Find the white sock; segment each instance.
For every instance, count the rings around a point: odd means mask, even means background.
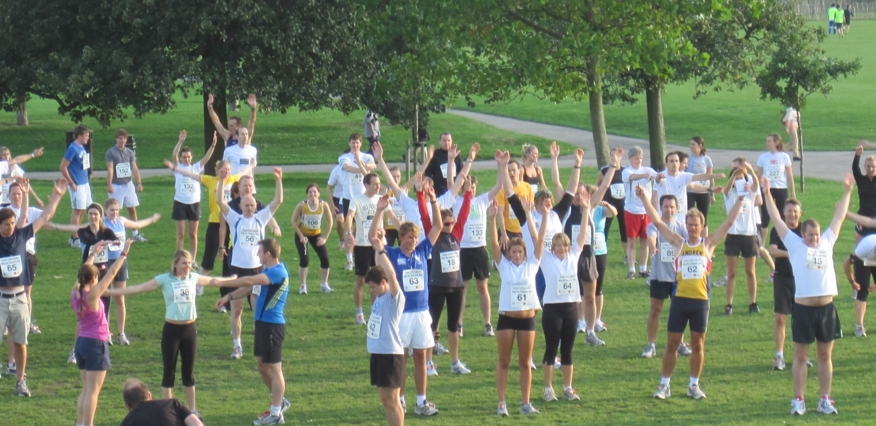
[[[242,347],[241,343],[241,339],[232,339],[233,341],[233,346],[236,347]]]
[[[776,354],[777,357],[782,357],[783,359],[783,351],[777,351]]]
[[[426,396],[424,395],[417,395],[417,405],[421,405],[425,404],[426,400]]]
[[[132,233],[133,236],[139,235],[139,230],[133,230]]]
[[[690,377],[689,387],[690,386],[698,385],[698,383],[699,379],[694,377]]]
[[[404,404],[406,403],[405,398],[404,394],[403,396],[402,394],[400,397],[400,401],[403,405]]]
[[[647,269],[645,265],[640,265],[640,272],[646,272]]]
[[[271,415],[275,416],[279,416],[281,413],[281,407],[279,406],[275,406],[271,405],[270,407],[270,411]]]
[[[357,307],[356,310],[356,314],[358,315],[363,314],[363,308],[361,307]]]
[[[661,377],[661,385],[668,385],[670,382],[670,377]]]
[[[634,273],[635,273],[635,267],[634,265],[630,265],[629,268],[629,272]]]
[[[564,386],[564,391],[571,391],[573,388],[570,386],[566,387],[568,386]]]
[[[352,263],[353,261],[353,254],[351,253],[347,253],[346,256],[346,261]]]

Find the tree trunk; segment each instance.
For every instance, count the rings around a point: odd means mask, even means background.
[[[203,106],[204,128],[204,152],[206,153],[212,144],[214,132],[216,131],[215,127],[210,117],[206,106],[207,100],[206,92],[203,96],[204,101]],[[213,107],[221,123],[227,123],[227,107],[225,89],[215,91]],[[225,146],[225,142],[222,137],[217,135],[217,143],[211,158],[207,163],[205,169],[205,173],[209,175],[216,175],[215,168],[215,163],[223,158]],[[193,161],[197,161],[196,157]]]
[[[16,126],[29,126],[29,121],[27,113],[26,105],[26,101],[22,100],[15,105],[14,109],[16,113]]]
[[[802,122],[800,118],[799,111],[799,107],[797,107],[798,115],[798,137],[800,156],[799,169],[800,183],[799,192],[805,192],[805,185],[804,162],[804,154],[803,139]]]
[[[656,81],[649,81],[646,85],[646,97],[650,147],[651,167],[656,170],[663,170],[665,167],[666,143],[666,139],[662,107],[662,98],[663,82],[658,80]]]
[[[602,96],[601,76],[597,70],[597,61],[594,57],[588,60],[587,73],[587,77],[590,83],[589,97],[590,117],[596,157],[598,165],[601,168],[609,163],[609,153],[608,140],[604,116],[604,112]]]

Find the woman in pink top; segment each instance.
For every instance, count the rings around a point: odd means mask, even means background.
[[[98,398],[107,371],[110,367],[109,350],[109,333],[108,324],[104,311],[103,302],[100,298],[113,280],[124,262],[114,262],[103,278],[98,281],[99,271],[93,264],[95,255],[101,252],[107,242],[102,241],[97,244],[89,257],[79,270],[77,283],[73,287],[71,295],[71,305],[78,318],[79,324],[78,335],[74,351],[83,385],[77,404],[77,425],[92,426]],[[120,256],[126,257],[133,240],[129,238]]]

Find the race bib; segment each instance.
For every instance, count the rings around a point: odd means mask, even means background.
[[[132,173],[130,163],[119,163],[115,165],[115,170],[117,178],[126,178],[131,177]]]
[[[821,270],[825,269],[827,261],[827,254],[825,250],[811,248],[807,248],[806,259],[806,264],[807,268],[814,270]]]
[[[485,242],[486,226],[484,223],[468,223],[468,230],[469,236],[471,241],[476,242]]]
[[[666,242],[661,242],[659,249],[660,257],[660,261],[666,263],[673,262],[675,258],[674,249],[670,243]]]
[[[232,199],[232,195],[229,186],[223,193],[223,200],[226,202],[224,203],[229,203]]]
[[[594,232],[594,237],[593,250],[600,252],[607,251],[607,247],[604,233]]]
[[[512,284],[511,293],[512,298],[511,303],[512,307],[521,310],[534,309],[535,303],[535,297],[536,297],[532,288],[527,282],[523,282]]]
[[[403,271],[402,278],[403,284],[403,288],[405,292],[411,292],[420,291],[424,290],[425,286],[425,279],[424,272],[419,269],[409,269]]]
[[[95,256],[94,263],[107,263],[108,261],[108,251],[106,246],[104,246],[99,253]],[[94,251],[94,246],[90,246],[92,247],[89,250],[89,257]]]
[[[682,278],[686,280],[693,279],[702,279],[705,275],[706,269],[705,260],[701,257],[698,256],[694,257],[686,257],[682,259],[681,268]]]
[[[23,269],[22,260],[20,255],[15,255],[7,257],[0,258],[0,268],[2,268],[2,278],[15,278],[19,277]]]
[[[82,161],[82,168],[83,170],[87,170],[91,167],[90,160],[90,155],[86,152],[82,152],[81,157],[80,157]]]
[[[552,250],[553,239],[553,235],[548,236],[547,234],[544,243],[544,251],[548,252]]]
[[[765,168],[764,172],[768,179],[772,180],[779,179],[781,175],[782,171],[782,167],[779,165],[769,165]]]
[[[251,294],[254,295],[259,296],[261,292],[262,288],[262,286],[260,285],[255,285],[252,287]]]
[[[367,326],[367,337],[373,339],[379,339],[381,332],[382,316],[377,314],[371,313]]]
[[[577,285],[577,276],[574,274],[564,274],[558,276],[557,281],[557,295],[560,296],[574,295]]]
[[[448,164],[449,163],[445,163],[440,166],[440,170],[443,177],[443,178],[447,179]]]
[[[316,215],[306,214],[301,218],[305,228],[316,230],[321,229],[321,223],[322,215]]]
[[[443,273],[448,273],[455,272],[459,271],[460,261],[460,251],[455,249],[454,251],[444,252],[440,253],[441,271]]]
[[[624,199],[626,196],[625,189],[625,185],[622,183],[617,183],[615,184],[611,184],[609,188],[610,188],[610,193],[612,198],[617,199]]]
[[[195,194],[195,190],[197,182],[187,177],[182,177],[181,182],[181,186],[180,184],[182,194],[190,195]]]
[[[239,243],[246,247],[253,247],[257,246],[258,242],[261,238],[261,234],[259,229],[254,229],[244,228],[240,230],[240,239]]]
[[[174,300],[174,303],[178,304],[185,303],[194,303],[194,293],[189,282],[185,281],[181,281],[172,283],[172,287]]]
[[[537,193],[539,190],[539,185],[537,184],[530,184],[533,194]]]
[[[354,185],[362,183],[364,179],[364,175],[360,173],[350,173],[350,183]]]
[[[111,243],[108,247],[109,251],[121,251],[125,243],[126,239],[126,233],[123,231],[114,233],[117,239],[118,239],[118,243]]]

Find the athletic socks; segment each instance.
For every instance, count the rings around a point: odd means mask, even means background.
[[[356,310],[356,314],[358,315],[363,314],[363,308],[361,307],[357,307]]]
[[[660,384],[663,385],[668,385],[670,382],[670,377],[661,377],[661,380]]]
[[[271,415],[276,416],[280,416],[281,412],[281,406],[275,406],[271,405],[270,407],[270,411]]]
[[[425,404],[426,400],[426,396],[424,395],[417,395],[417,406]]]
[[[776,354],[777,357],[781,357],[784,358],[783,355],[783,351],[777,351]]]
[[[698,385],[698,383],[699,379],[694,377],[690,377],[689,387],[696,385]]]
[[[241,339],[232,339],[233,341],[233,346],[236,347],[242,347],[241,343]]]
[[[351,253],[347,253],[346,256],[346,261],[352,263],[353,261],[353,254]]]

